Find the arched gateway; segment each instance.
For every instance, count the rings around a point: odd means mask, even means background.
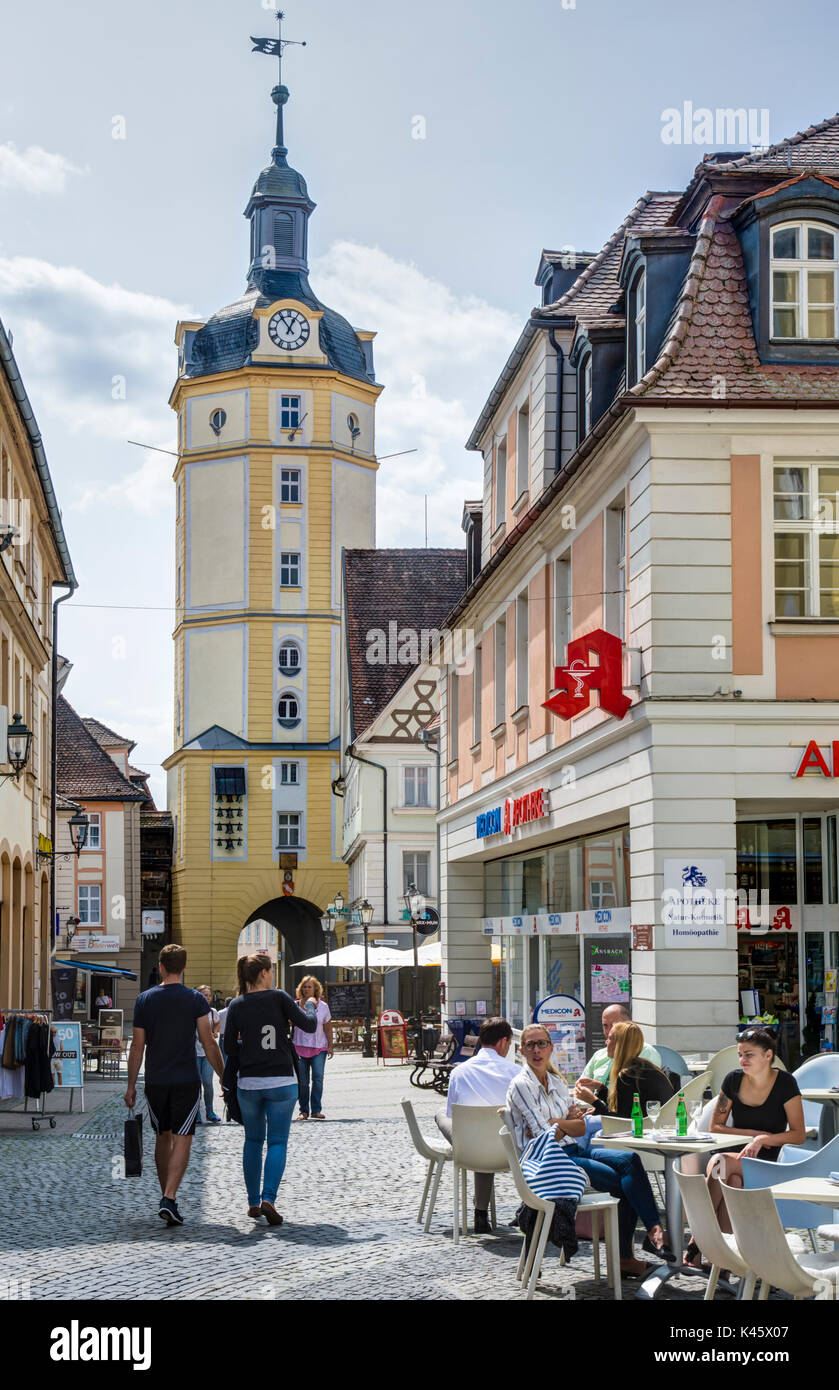
[[[290,963],[323,953],[323,934],[320,923],[322,911],[309,901],[296,897],[279,897],[263,904],[250,915],[242,925],[246,926],[257,920],[266,921],[275,928],[278,934],[280,948],[285,966],[284,977],[287,989],[292,990],[307,972],[305,968],[291,969]]]

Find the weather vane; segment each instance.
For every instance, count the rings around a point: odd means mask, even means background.
[[[282,23],[285,16],[283,11],[277,9],[278,34],[277,38],[261,38],[250,36],[254,47],[252,51],[278,57],[278,83],[272,91],[271,95],[277,107],[277,122],[276,151],[281,156],[285,155],[283,124],[283,109],[289,97],[289,91],[282,83],[282,60],[285,47],[290,45],[306,46],[306,41],[296,41],[282,38]]]

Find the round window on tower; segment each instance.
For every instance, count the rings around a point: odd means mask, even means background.
[[[361,432],[358,418],[354,413],[350,413],[347,417],[347,425],[353,445]]]
[[[300,672],[302,665],[302,656],[300,648],[296,642],[289,640],[284,640],[280,645],[278,655],[278,664],[280,672],[287,675],[295,675]]]
[[[209,420],[210,426],[217,437],[221,434],[223,428],[227,420],[227,414],[223,409],[217,408],[211,414]]]

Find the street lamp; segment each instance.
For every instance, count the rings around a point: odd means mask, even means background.
[[[411,922],[413,942],[413,1023],[415,1035],[415,1054],[418,1059],[424,1057],[422,1037],[422,1012],[419,1002],[419,972],[417,923],[425,914],[425,898],[417,888],[415,883],[411,881],[404,896],[404,900]]]
[[[0,781],[4,782],[13,777],[17,782],[28,762],[32,739],[32,733],[24,723],[21,714],[15,714],[7,732],[7,755],[6,760],[11,766],[12,772],[0,775]]]
[[[319,919],[324,936],[326,955],[326,982],[328,987],[329,979],[329,956],[332,921],[328,908],[327,912]]]
[[[365,899],[359,909],[363,927],[364,945],[364,966],[366,990],[366,1009],[364,1042],[362,1056],[369,1059],[374,1056],[372,1044],[371,1023],[371,988],[368,952],[368,934],[374,911],[372,905]]]
[[[79,856],[86,842],[89,825],[89,817],[82,811],[78,809],[69,821],[69,831],[74,853]]]
[[[344,908],[344,898],[340,890],[334,895],[334,908],[336,916],[342,916]]]

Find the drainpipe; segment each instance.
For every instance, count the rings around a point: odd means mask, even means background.
[[[50,951],[51,959],[55,952],[57,937],[56,879],[57,825],[57,711],[58,685],[57,663],[58,651],[58,605],[71,597],[78,586],[74,583],[68,586],[68,592],[56,598],[52,604],[51,703],[51,780],[50,813],[51,837],[53,854],[50,863]],[[51,998],[51,982],[47,981],[48,985]]]
[[[383,773],[383,874],[384,914],[383,925],[388,925],[388,832],[387,828],[388,820],[387,773],[386,766],[361,757],[355,751],[354,744],[350,744],[347,749],[347,756],[358,762],[372,767]]]

